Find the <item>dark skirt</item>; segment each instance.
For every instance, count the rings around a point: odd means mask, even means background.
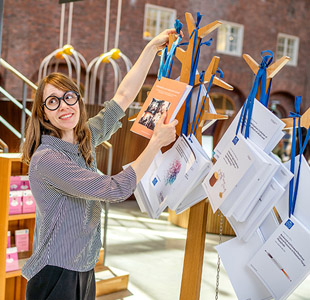
[[[96,292],[94,270],[86,272],[77,272],[54,266],[47,265],[43,269],[27,282],[26,295],[26,300],[95,300]]]

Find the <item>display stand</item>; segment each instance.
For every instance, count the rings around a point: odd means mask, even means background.
[[[187,238],[184,261],[182,282],[180,296],[181,300],[199,299],[203,258],[205,242],[207,214],[207,201],[202,201],[190,208],[189,218]],[[199,43],[201,39],[206,36],[221,25],[221,22],[217,21],[198,29],[197,40],[194,42],[194,35],[190,40],[186,51],[180,48],[176,48],[175,56],[182,63],[180,78],[181,82],[189,83],[192,60],[192,52],[196,58]],[[202,125],[206,120],[217,119],[224,119],[228,117],[215,114],[211,114],[206,110],[203,114],[196,133],[196,137],[201,144],[202,136]],[[210,81],[211,76],[215,74],[219,63],[219,57],[214,57],[205,73],[204,82]],[[186,13],[185,16],[188,29],[189,35],[196,29],[194,19],[190,13]],[[183,117],[185,109],[185,105],[183,105],[176,118],[178,119],[177,134],[180,136]],[[231,91],[233,87],[226,83],[218,77],[214,76],[213,83]],[[168,50],[171,46],[175,39],[175,35],[171,35],[169,39],[169,43]],[[199,84],[199,75],[195,79],[195,84]],[[194,44],[197,47],[194,49]]]
[[[201,278],[204,253],[206,231],[207,215],[207,201],[202,201],[190,208],[187,236],[184,259],[183,271],[180,295],[180,300],[197,300],[200,298]],[[194,42],[192,38],[186,51],[177,47],[175,55],[180,61],[182,65],[180,81],[189,83],[191,63],[191,55],[194,50],[196,55],[197,49],[193,49]],[[268,89],[271,80],[287,62],[290,59],[287,57],[283,57],[267,68],[267,81],[266,88]],[[198,30],[197,45],[199,44],[199,40],[215,29],[222,23],[216,21]],[[201,144],[201,129],[204,122],[214,118],[222,120],[223,116],[211,115],[206,111],[199,125],[200,130],[197,131],[196,136]],[[215,74],[219,59],[212,60],[207,72],[206,71],[205,80],[208,81],[210,74]],[[256,74],[259,69],[259,65],[248,55],[244,55],[244,58],[252,70]],[[190,36],[195,28],[195,23],[191,14],[186,13],[186,21]],[[214,77],[214,84],[231,90],[233,88],[218,78]],[[183,106],[177,117],[179,124],[182,124],[182,120],[185,108]],[[180,134],[181,125],[177,127],[177,133]],[[169,41],[169,46],[174,39],[171,38]]]

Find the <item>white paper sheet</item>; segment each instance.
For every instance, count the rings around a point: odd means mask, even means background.
[[[225,269],[229,277],[236,294],[239,300],[267,300],[272,298],[270,293],[253,273],[247,265],[249,261],[253,256],[261,247],[263,245],[263,241],[261,237],[257,232],[251,238],[247,244],[235,238],[230,240],[217,246],[216,248],[220,256]]]
[[[258,100],[255,99],[254,103],[249,137],[256,145],[262,149],[267,153],[270,153],[275,146],[279,143],[284,134],[281,130],[284,128],[285,124],[267,108],[261,104]],[[218,159],[219,157],[236,133],[237,126],[241,113],[241,109],[219,142],[214,150],[215,154],[214,155],[215,159]]]
[[[304,225],[292,216],[289,219],[284,221],[276,230],[249,262],[248,265],[256,276],[260,279],[276,300],[284,300],[294,291],[310,272],[310,233]]]

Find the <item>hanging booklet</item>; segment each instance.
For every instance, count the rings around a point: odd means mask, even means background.
[[[176,191],[176,189],[184,188],[184,184],[187,184],[186,179],[186,175],[194,164],[196,159],[195,153],[192,148],[189,142],[185,136],[180,136],[174,144],[173,147],[164,153],[162,162],[154,173],[150,179],[151,184],[154,192],[159,202],[162,203],[162,201],[166,205],[171,204],[168,200],[169,196],[171,198]],[[186,186],[185,189],[186,192]]]
[[[261,281],[270,292],[276,300],[282,300],[288,297],[310,273],[310,231],[296,218],[292,215],[289,219],[285,220],[275,231],[249,262],[248,265],[254,273]]]
[[[229,223],[230,223],[239,239],[243,239],[244,241],[248,241],[251,236],[258,228],[262,223],[266,217],[270,212],[274,206],[284,193],[287,187],[289,182],[294,175],[286,168],[284,164],[280,163],[280,167],[277,171],[265,190],[263,192],[254,206],[247,218],[244,222],[238,222],[234,217],[234,215],[228,218]],[[271,152],[270,157],[275,157]]]
[[[170,79],[162,77],[160,81],[157,79],[142,107],[132,127],[131,126],[131,131],[150,139],[153,133],[153,131],[157,122],[160,118],[164,111],[166,111],[167,115],[165,123],[169,123],[174,120],[177,114],[185,100],[187,96],[192,88],[191,86],[185,83]]]
[[[235,203],[235,208],[233,214],[234,218],[239,222],[243,222],[246,220],[256,204],[259,200],[260,197],[272,179],[272,178],[280,167],[280,161],[276,160],[267,154],[254,143],[249,139],[247,139],[248,145],[254,150],[256,155],[260,157],[258,158],[265,163],[265,167],[261,166],[263,165],[258,166],[257,171],[252,178],[252,184],[248,184],[242,191],[239,195],[238,199]]]
[[[191,148],[195,156],[195,160],[191,167],[186,173],[183,178],[181,177],[174,187],[172,193],[169,194],[166,200],[170,209],[175,210],[180,206],[183,202],[187,197],[187,208],[197,203],[197,198],[193,197],[190,201],[188,197],[190,198],[193,191],[195,191],[196,187],[200,185],[205,177],[209,172],[212,166],[211,160],[203,149],[201,145],[198,141],[194,135],[192,135],[188,137],[183,136],[187,141]]]
[[[272,295],[252,272],[247,265],[250,260],[257,251],[262,247],[264,240],[260,232],[256,232],[247,243],[243,242],[236,238],[234,238],[217,246],[216,249],[220,257],[230,281],[239,300],[267,300],[272,299]]]
[[[310,167],[303,155],[301,155],[301,161],[299,155],[295,157],[295,175],[299,167],[299,160],[301,165],[300,168],[299,184],[297,193],[296,197],[296,201],[294,213],[295,218],[296,218],[301,222],[310,230],[310,203],[309,199],[310,189],[309,181],[310,175]],[[287,188],[285,193],[278,202],[277,202],[275,206],[282,220],[288,219],[289,215],[289,189]],[[284,164],[289,170],[290,165],[290,161],[289,161]],[[296,175],[293,182],[296,182]]]
[[[250,132],[249,137],[256,145],[262,149],[267,153],[271,152],[274,148],[279,142],[284,135],[282,130],[286,124],[282,121],[267,108],[255,99],[253,107],[253,111],[251,120],[250,125]],[[221,154],[230,140],[234,137],[238,124],[241,114],[242,110],[240,110],[227,130],[217,145],[214,150],[214,156],[217,160]],[[246,118],[245,122],[248,120]]]
[[[278,228],[279,224],[274,212],[270,212],[266,219],[263,222],[258,230],[256,230],[246,243],[238,238],[234,238],[215,247],[216,248],[237,296],[239,300],[265,300],[272,299],[272,295],[264,285],[251,270],[248,266],[248,263],[273,233]]]
[[[213,166],[203,182],[203,186],[205,189],[209,199],[212,208],[214,213],[219,207],[222,211],[222,205],[226,205],[223,213],[232,214],[234,210],[234,206],[239,194],[248,186],[256,182],[256,179],[252,180],[260,168],[266,168],[266,163],[260,159],[249,145],[246,139],[242,135],[238,134],[233,141],[229,143],[218,160]]]
[[[162,211],[168,206],[163,206],[162,202],[159,201],[154,192],[151,185],[150,179],[152,175],[157,169],[162,162],[163,158],[163,155],[160,150],[156,155],[154,159],[148,169],[144,175],[138,183],[134,192],[135,197],[141,211],[147,213],[149,217],[154,218],[158,218]],[[122,168],[125,169],[129,164]]]

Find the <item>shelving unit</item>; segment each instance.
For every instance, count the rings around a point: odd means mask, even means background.
[[[12,233],[18,229],[29,229],[29,242],[30,250],[33,241],[35,218],[35,213],[28,214],[8,215],[9,206],[10,176],[26,175],[28,168],[26,165],[21,162],[21,155],[18,153],[7,153],[5,154],[0,154],[0,300],[19,300],[25,298],[26,280],[21,275],[21,269],[27,259],[31,254],[31,250],[24,252],[18,254],[19,260],[19,270],[8,272],[6,272],[6,259],[7,237],[7,233],[9,229]]]

